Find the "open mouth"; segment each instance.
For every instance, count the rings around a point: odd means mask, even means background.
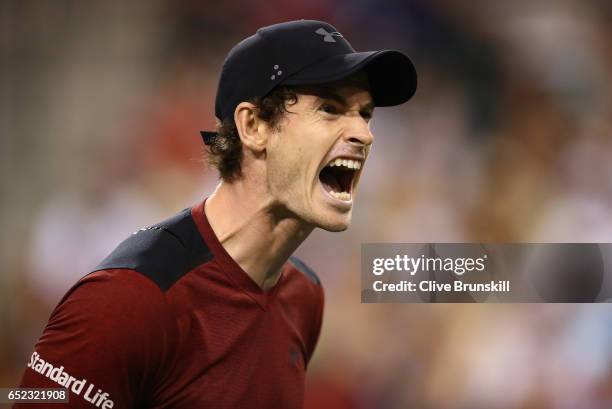
[[[333,197],[341,201],[350,202],[352,199],[352,191],[355,178],[362,165],[362,161],[342,158],[336,158],[323,168],[319,174],[319,178],[324,189]]]

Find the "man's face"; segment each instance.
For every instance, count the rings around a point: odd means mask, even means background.
[[[364,87],[353,83],[298,93],[297,103],[287,106],[288,111],[280,123],[280,130],[271,134],[266,150],[268,188],[275,201],[309,224],[330,231],[341,231],[346,229],[350,223],[356,187],[373,139],[369,126],[374,107],[371,95]]]

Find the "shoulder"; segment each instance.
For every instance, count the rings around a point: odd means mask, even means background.
[[[66,367],[69,363],[75,367],[84,366],[82,371],[89,371],[91,361],[89,357],[95,357],[112,372],[124,366],[139,373],[144,364],[152,359],[161,363],[161,357],[167,353],[163,340],[173,340],[175,335],[173,312],[166,299],[165,295],[155,283],[136,272],[128,270],[104,270],[89,274],[77,282],[66,294],[53,311],[43,334],[35,347],[36,351],[48,360],[63,362]],[[81,359],[75,361],[72,355]]]
[[[55,309],[52,315],[52,319],[56,318],[77,317],[81,320],[93,323],[107,318],[116,324],[121,323],[135,325],[145,324],[155,318],[159,319],[168,314],[167,302],[164,294],[156,284],[142,275],[134,271],[122,269],[110,269],[93,272],[80,279],[64,296]]]
[[[307,277],[310,281],[319,286],[321,286],[321,282],[318,276],[312,268],[311,268],[304,262],[296,256],[291,256],[289,259],[289,263],[297,270]]]
[[[139,273],[129,270],[103,270],[89,274],[77,282],[68,292],[53,311],[47,325],[35,347],[34,357],[38,357],[76,379],[87,379],[92,384],[99,385],[111,395],[119,407],[133,407],[133,402],[148,397],[149,390],[172,363],[175,355],[176,330],[171,308],[167,306],[166,297],[156,284]],[[36,370],[26,370],[21,386],[51,386],[57,381],[47,373]],[[81,407],[78,394],[70,397],[76,406]]]
[[[188,208],[168,219],[154,225],[140,229],[125,240],[92,271],[116,269],[130,269],[142,274],[151,280],[164,292],[183,276],[195,267],[212,259],[212,254],[203,240],[191,215],[191,209]]]

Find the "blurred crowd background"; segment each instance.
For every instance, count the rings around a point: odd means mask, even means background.
[[[607,305],[519,304],[450,305],[360,304],[360,244],[364,242],[609,242],[612,236],[612,4],[608,0],[498,1],[403,0],[217,1],[204,0],[78,1],[9,0],[0,2],[0,386],[15,386],[51,311],[65,291],[131,232],[167,217],[207,196],[217,184],[217,174],[203,164],[204,149],[197,131],[214,127],[213,104],[220,64],[231,46],[260,27],[289,19],[312,18],[331,21],[358,50],[397,48],[410,54],[420,75],[416,98],[401,107],[377,109],[372,123],[376,139],[360,185],[351,229],[339,234],[316,231],[297,253],[320,274],[326,290],[327,303],[322,335],[308,374],[306,408],[369,409],[419,408],[424,409],[600,409],[612,407],[612,307]]]

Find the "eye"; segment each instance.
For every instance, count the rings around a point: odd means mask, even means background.
[[[373,113],[371,110],[362,110],[364,111],[360,111],[360,115],[367,121],[369,121],[372,119]]]
[[[339,111],[337,107],[331,104],[327,103],[323,103],[320,107],[319,110],[331,115],[335,115],[339,114]]]

